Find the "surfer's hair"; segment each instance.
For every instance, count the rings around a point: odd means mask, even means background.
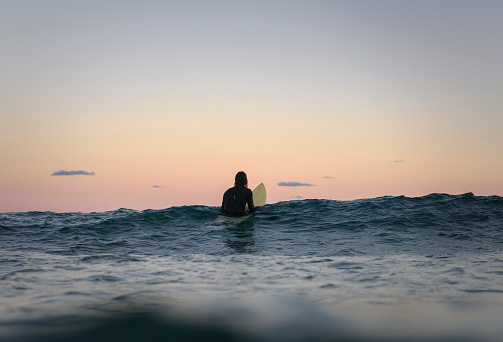
[[[237,173],[235,177],[235,188],[238,190],[242,190],[248,186],[247,176],[245,172],[241,171]]]

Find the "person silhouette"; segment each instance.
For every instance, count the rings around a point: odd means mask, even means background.
[[[226,216],[240,216],[255,212],[256,208],[253,202],[253,194],[251,190],[247,187],[248,185],[247,176],[245,172],[241,171],[236,174],[235,179],[234,187],[230,188],[225,192],[223,196],[222,207],[222,214]],[[249,212],[246,212],[246,205],[248,205]]]

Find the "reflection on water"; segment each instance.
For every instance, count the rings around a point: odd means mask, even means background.
[[[255,237],[254,239],[255,231],[253,221],[249,220],[244,220],[246,221],[240,223],[236,226],[230,226],[225,230],[229,233],[225,235],[225,241],[226,245],[233,249],[235,252],[240,254],[245,253],[255,253],[254,245],[255,247]]]

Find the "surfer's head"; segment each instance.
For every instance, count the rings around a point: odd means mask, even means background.
[[[248,184],[246,172],[241,171],[237,173],[235,177],[235,187],[241,189],[247,187]]]

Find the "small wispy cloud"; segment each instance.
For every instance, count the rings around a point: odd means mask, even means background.
[[[95,175],[95,171],[89,172],[81,170],[76,171],[72,170],[71,171],[63,170],[58,170],[60,171],[53,172],[51,176],[69,176],[78,175],[93,176]]]
[[[324,176],[321,178],[326,179],[332,179],[336,177],[328,176]]]
[[[293,196],[292,199],[294,199],[301,200],[305,198],[301,196],[300,196]]]
[[[154,188],[158,189],[163,188],[163,186],[157,185],[153,185],[152,188]]]
[[[395,160],[391,162],[398,163],[403,163],[406,161],[402,160]]]
[[[306,183],[294,182],[289,181],[287,182],[280,182],[276,184],[279,186],[295,187],[306,186],[316,186],[313,184]]]

